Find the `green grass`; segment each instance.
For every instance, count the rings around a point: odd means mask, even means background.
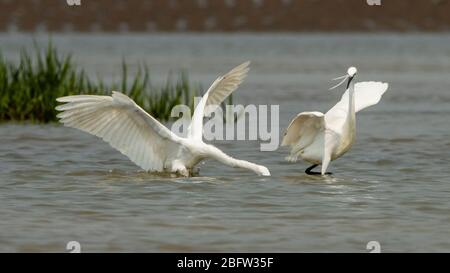
[[[19,64],[14,64],[4,59],[0,50],[0,121],[12,121],[49,122],[56,121],[56,98],[63,96],[83,94],[100,95],[110,95],[112,90],[120,91],[126,94],[157,119],[164,120],[169,120],[172,107],[179,104],[189,105],[193,109],[193,98],[201,93],[201,89],[190,84],[186,73],[181,72],[175,81],[170,74],[164,86],[156,87],[151,84],[148,66],[140,65],[136,74],[130,79],[126,62],[122,62],[122,73],[120,81],[109,85],[100,80],[92,81],[84,71],[76,67],[70,55],[64,56],[59,54],[50,43],[48,48],[42,52],[36,47],[32,56],[26,51],[22,49]]]

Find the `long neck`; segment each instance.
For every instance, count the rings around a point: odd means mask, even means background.
[[[348,110],[345,121],[343,125],[342,132],[340,139],[340,143],[338,153],[343,153],[347,151],[352,145],[354,141],[355,137],[356,122],[355,113],[355,101],[354,86],[350,82],[347,86],[348,92]]]
[[[342,133],[339,146],[335,154],[342,154],[349,150],[354,142],[355,138],[356,125],[355,108],[355,98],[354,85],[349,81],[347,86],[348,92],[348,110],[344,124],[343,123]]]
[[[349,89],[349,93],[348,110],[347,121],[348,121],[350,126],[353,127],[355,127],[355,97],[354,84],[350,83],[349,83],[348,87]]]
[[[210,151],[209,156],[226,165],[235,168],[240,168],[249,170],[254,172],[258,174],[259,175],[269,175],[267,170],[267,174],[261,169],[267,169],[264,167],[256,164],[243,160],[236,159],[232,157],[227,155],[223,152],[217,148],[213,146],[210,146]]]

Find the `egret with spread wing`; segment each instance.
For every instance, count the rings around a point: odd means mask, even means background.
[[[355,139],[355,114],[361,110],[378,103],[382,96],[388,88],[388,84],[380,82],[361,82],[354,84],[352,82],[357,72],[356,68],[352,67],[348,69],[347,75],[336,79],[342,79],[341,83],[332,88],[336,88],[347,80],[347,88],[340,101],[325,114],[318,112],[304,112],[297,115],[291,122],[287,129],[281,145],[284,146],[291,145],[291,153],[286,159],[293,162],[297,161],[299,157],[313,165],[304,171],[308,174],[318,174],[325,175],[330,161],[338,158],[347,152],[353,144]],[[322,165],[320,173],[311,171],[320,164]]]
[[[208,158],[214,159],[226,165],[251,170],[259,175],[270,176],[268,168],[243,160],[238,160],[227,155],[216,147],[203,142],[203,120],[205,107],[218,107],[239,85],[247,76],[249,61],[236,67],[226,74],[216,79],[201,99],[194,111],[193,117],[188,130],[187,138],[179,137],[146,112],[131,99],[122,93],[113,91],[112,96],[77,95],[58,98],[56,101],[66,103],[55,107],[59,112],[58,117],[65,126],[76,128],[99,137],[126,156],[137,165],[146,171],[157,172],[171,172],[186,176],[191,175],[193,167],[201,161]]]

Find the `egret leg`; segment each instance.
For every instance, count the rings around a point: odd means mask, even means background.
[[[316,172],[311,171],[319,165],[317,164],[315,164],[311,166],[305,170],[305,173],[309,175],[319,175],[322,173]]]
[[[317,172],[311,171],[319,165],[317,164],[315,164],[311,166],[305,170],[305,173],[309,175],[321,175],[321,172]],[[328,175],[330,175],[333,173],[328,172],[324,174]]]

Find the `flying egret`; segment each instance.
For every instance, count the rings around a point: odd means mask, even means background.
[[[334,80],[343,80],[331,89],[335,88],[347,81],[347,88],[340,101],[325,114],[318,112],[303,112],[297,115],[291,122],[287,129],[282,142],[282,146],[291,145],[291,150],[290,154],[286,159],[292,162],[296,162],[299,157],[313,165],[306,169],[306,174],[318,174],[325,175],[330,161],[338,158],[347,152],[351,147],[355,139],[355,116],[356,112],[378,103],[385,92],[388,88],[388,84],[380,82],[361,82],[354,84],[352,82],[358,70],[354,67],[350,67],[345,75]],[[320,164],[322,165],[320,173],[311,171]]]
[[[250,170],[262,176],[270,176],[270,172],[266,167],[243,160],[239,160],[229,156],[214,146],[203,142],[203,122],[205,106],[217,107],[236,89],[246,76],[249,69],[249,62],[245,62],[224,75],[216,79],[199,102],[194,112],[188,131],[187,138],[179,137],[146,112],[131,99],[127,96],[119,92],[113,91],[111,96],[80,95],[61,97],[56,101],[66,103],[56,107],[56,111],[63,111],[57,116],[65,126],[76,128],[99,137],[126,156],[137,165],[146,171],[159,172],[170,172],[185,176],[191,175],[194,166],[204,159],[212,158],[226,165]]]

